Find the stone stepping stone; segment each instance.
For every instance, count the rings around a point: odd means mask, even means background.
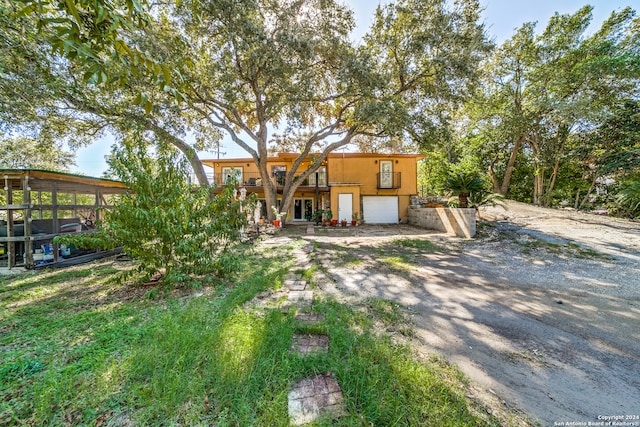
[[[297,312],[294,317],[297,320],[304,324],[310,325],[315,324],[321,322],[325,320],[325,315],[322,313]]]
[[[325,335],[324,335],[293,334],[293,344],[291,349],[299,354],[304,356],[312,354],[327,353],[329,346],[329,337]]]
[[[311,305],[313,298],[313,291],[307,290],[305,291],[290,291],[288,294],[288,302],[292,303],[296,303],[303,306],[307,305]]]
[[[288,237],[278,237],[276,238],[272,238],[261,242],[261,246],[265,246],[269,247],[280,246],[288,244],[292,242],[292,240]]]
[[[314,245],[308,245],[303,248],[303,251],[308,254],[314,251]]]
[[[300,280],[302,276],[301,274],[294,274],[290,273],[286,275],[285,276],[285,280]]]
[[[315,230],[313,226],[308,226],[306,232],[307,234],[311,235],[315,235]]]
[[[306,281],[298,280],[285,280],[285,285],[289,290],[294,291],[302,291],[306,289],[307,283]]]
[[[330,374],[327,374],[301,379],[293,386],[288,395],[288,411],[291,424],[297,426],[312,422],[320,417],[325,417],[336,418],[345,414],[343,394],[341,389],[335,378]]]
[[[306,270],[310,268],[311,266],[312,265],[308,262],[310,261],[300,261],[292,267],[295,270]]]

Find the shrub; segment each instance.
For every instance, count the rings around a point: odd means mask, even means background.
[[[444,184],[444,189],[451,192],[451,193],[459,198],[459,208],[468,208],[468,199],[471,193],[480,191],[484,188],[485,184],[481,177],[476,172],[459,172],[451,175],[446,180]]]
[[[87,235],[57,238],[60,243],[73,243],[77,246],[111,248],[122,246],[125,252],[140,261],[139,270],[148,278],[155,274],[163,274],[165,283],[184,280],[191,274],[221,274],[229,272],[235,264],[232,248],[238,241],[241,228],[246,225],[246,216],[240,212],[243,202],[249,210],[249,201],[236,200],[235,186],[231,185],[225,186],[219,195],[214,195],[209,187],[195,187],[188,183],[188,162],[174,151],[159,151],[156,156],[149,155],[146,145],[138,143],[114,151],[109,162],[113,171],[129,188],[111,210],[107,211],[99,232]]]

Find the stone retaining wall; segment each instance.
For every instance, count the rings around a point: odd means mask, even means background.
[[[408,217],[409,223],[421,227],[441,231],[461,237],[470,238],[476,235],[476,211],[472,208],[463,209],[459,208],[426,208],[419,206],[410,206],[408,213]]]

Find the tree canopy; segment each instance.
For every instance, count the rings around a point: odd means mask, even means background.
[[[75,154],[67,151],[60,145],[47,140],[42,141],[38,141],[28,137],[2,138],[0,135],[0,168],[21,169],[40,169],[56,171],[68,171],[74,163]]]
[[[445,0],[404,0],[378,8],[373,26],[362,44],[356,45],[349,37],[354,25],[351,11],[336,1],[191,0],[146,5],[143,24],[134,28],[128,23],[111,35],[107,45],[91,45],[105,54],[122,38],[128,46],[162,63],[161,73],[153,78],[122,61],[102,61],[96,70],[119,79],[95,78],[74,55],[62,55],[58,45],[46,51],[41,46],[52,45],[56,25],[47,25],[25,13],[20,26],[7,29],[2,61],[16,66],[2,68],[8,77],[0,88],[0,97],[10,108],[2,124],[49,127],[58,122],[68,135],[89,137],[108,128],[126,141],[128,132],[149,131],[159,143],[172,143],[186,155],[201,184],[208,184],[196,151],[216,144],[223,133],[227,135],[253,158],[263,178],[267,204],[275,206],[276,185],[266,168],[270,147],[294,149],[299,155],[286,175],[282,206],[288,206],[298,185],[318,168],[331,151],[354,142],[380,150],[386,145],[398,150],[417,136],[416,128],[437,127],[442,104],[459,102],[475,80],[475,65],[487,46],[482,27],[478,22],[478,2],[471,0],[461,1],[450,7]],[[70,8],[62,25],[75,31],[78,19]],[[30,88],[21,101],[11,97],[26,85]],[[313,159],[310,167],[301,169],[302,161]],[[79,41],[91,44],[91,33]],[[83,10],[90,12],[95,7],[86,4]],[[16,15],[7,13],[3,19],[9,20]],[[30,114],[17,114],[22,108]]]
[[[276,206],[276,184],[266,166],[271,151],[291,151],[299,154],[286,174],[282,196],[284,209],[289,206],[298,185],[318,169],[330,151],[353,144],[363,151],[398,151],[419,149],[430,154],[427,162],[432,189],[438,191],[450,173],[486,171],[494,192],[543,205],[574,199],[576,207],[585,204],[599,179],[631,180],[637,161],[637,106],[640,69],[640,21],[630,7],[616,11],[595,31],[589,33],[593,9],[588,5],[571,14],[555,14],[538,35],[535,23],[524,23],[511,38],[495,49],[487,42],[477,0],[399,0],[377,8],[371,27],[360,44],[350,39],[354,24],[352,12],[337,0],[187,0],[151,3],[128,0],[112,2],[73,0],[58,4],[49,0],[0,1],[0,131],[12,138],[19,134],[41,141],[64,140],[76,145],[90,142],[103,132],[113,132],[122,146],[139,132],[158,145],[171,144],[184,154],[201,185],[209,185],[197,151],[214,148],[225,135],[249,154],[261,172],[267,205]]]
[[[468,162],[473,169],[487,171],[495,193],[542,205],[552,205],[574,199],[577,208],[590,199],[597,182],[607,179],[621,179],[637,166],[637,118],[633,110],[639,94],[640,58],[639,21],[631,7],[616,11],[597,29],[589,34],[593,7],[586,6],[571,14],[555,14],[538,35],[535,23],[524,23],[513,36],[493,51],[482,64],[482,84],[476,94],[458,111],[459,127],[454,136],[455,144],[441,138],[438,150],[446,152],[450,163]]]

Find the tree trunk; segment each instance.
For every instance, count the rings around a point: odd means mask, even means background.
[[[270,175],[268,170],[266,154],[264,157],[260,157],[257,165],[262,179],[263,187],[265,198],[267,217],[269,221],[276,219],[272,207],[277,207],[277,186]]]
[[[586,194],[578,206],[578,209],[582,208],[583,206],[588,200],[595,187],[598,176],[598,175],[594,170],[593,177],[590,187],[587,192]]]
[[[559,171],[560,161],[565,149],[566,142],[568,138],[569,132],[568,128],[565,125],[559,133],[559,137],[561,142],[558,150],[556,150],[555,157],[555,161],[552,173],[547,187],[544,191],[544,205],[545,207],[550,205],[552,200],[552,194],[556,184]]]
[[[469,193],[461,193],[458,195],[459,201],[459,208],[468,208],[468,201]]]
[[[494,159],[488,168],[488,173],[491,179],[492,184],[493,192],[496,193],[500,194],[504,196],[504,194],[500,193],[501,189],[501,186],[498,178],[494,171],[493,167],[497,159]]]
[[[579,208],[580,196],[581,192],[579,187],[577,190],[577,191],[574,203],[574,209],[578,209]]]
[[[551,204],[552,196],[551,196],[554,189],[557,178],[559,172],[560,160],[560,156],[558,155],[555,162],[553,171],[548,185],[545,191],[544,200],[544,206],[548,206]]]
[[[533,204],[540,206],[542,202],[542,197],[544,190],[544,169],[541,160],[541,153],[539,141],[537,135],[533,135],[533,136],[530,140],[531,145],[533,149],[534,157],[534,177],[533,200]]]
[[[126,114],[125,117],[129,117],[146,128],[148,130],[153,132],[162,140],[173,145],[185,155],[191,166],[200,186],[209,186],[210,184],[205,172],[204,167],[195,149],[187,143],[170,132],[160,126],[150,119],[132,114]]]
[[[203,166],[196,151],[190,146],[179,138],[172,137],[171,141],[185,156],[188,160],[197,179],[200,186],[209,186],[210,184]]]
[[[492,181],[493,192],[501,195],[506,196],[515,167],[517,157],[523,142],[523,138],[519,137],[516,141],[511,151],[510,157],[501,184],[493,168],[495,161],[490,165],[488,171]]]

